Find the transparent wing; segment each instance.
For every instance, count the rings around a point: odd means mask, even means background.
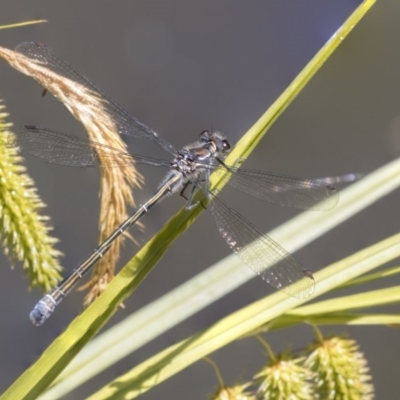
[[[269,237],[261,232],[236,211],[230,208],[218,198],[213,196],[210,208],[217,226],[222,236],[232,251],[240,257],[242,261],[263,279],[272,286],[282,291],[291,296],[298,298],[306,298],[314,292],[315,284],[311,272],[305,269],[285,250],[277,243]]]
[[[9,134],[7,140],[8,145],[17,147],[20,152],[38,157],[48,162],[62,165],[80,167],[120,167],[124,165],[130,165],[134,162],[144,164],[169,167],[171,162],[162,160],[158,160],[142,156],[129,154],[123,151],[83,138],[72,135],[34,126],[27,126],[17,130],[13,133]]]
[[[316,180],[305,179],[267,172],[237,168],[229,168],[233,173],[227,184],[245,193],[253,196],[270,203],[301,209],[328,210],[332,208],[337,204],[339,197],[337,190],[333,187],[322,180],[314,179]]]
[[[98,88],[89,80],[79,73],[53,53],[53,51],[41,43],[33,42],[23,42],[16,47],[16,51],[33,60],[39,62],[53,72],[59,75],[63,76],[84,86],[90,90],[95,96],[102,100],[103,106],[108,114],[112,117],[116,124],[119,133],[135,137],[149,139],[157,143],[167,151],[173,154],[176,152],[174,148],[169,142],[158,136],[158,134],[137,119],[117,103],[110,97]],[[50,74],[47,79],[46,89],[53,93],[52,87],[54,83]]]

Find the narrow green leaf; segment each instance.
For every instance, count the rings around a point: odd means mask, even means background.
[[[325,314],[333,312],[354,310],[362,308],[381,306],[400,302],[400,286],[395,286],[393,287],[385,288],[342,297],[337,297],[327,300],[314,303],[306,306],[300,307],[290,313],[291,314],[300,316],[320,314]],[[357,269],[356,264],[348,269],[350,270]],[[395,236],[400,240],[400,234]],[[398,257],[399,255],[399,250],[396,249]]]
[[[49,21],[45,20],[31,20],[33,21],[28,21],[6,25],[2,25],[1,24],[0,29],[8,29],[13,28],[22,27],[35,24],[44,23]]]
[[[303,310],[308,309],[309,313],[321,311],[321,302],[301,307],[291,311],[290,310],[306,301],[287,297],[282,293],[275,293],[240,310],[219,321],[208,329],[190,337],[179,343],[170,347],[147,360],[112,382],[89,398],[93,400],[119,397],[129,399],[133,398],[180,371],[192,363],[235,340],[241,337],[255,332],[258,328],[285,313],[290,317],[301,317],[307,315]],[[330,290],[339,285],[350,277],[354,277],[393,259],[400,256],[400,233],[358,252],[353,255],[318,272],[315,276],[318,283],[314,297]],[[371,305],[398,301],[400,291],[398,287],[373,292],[374,304],[371,300]],[[365,295],[354,295],[354,301],[361,307],[361,297],[368,298],[371,294]],[[335,309],[333,305],[335,299],[325,301],[331,311]],[[346,309],[344,302],[339,302],[341,309]],[[383,301],[378,297],[385,297]]]
[[[363,276],[357,278],[345,283],[338,288],[340,289],[355,286],[381,279],[395,275],[400,273],[400,266],[396,266],[391,268],[385,269],[381,271]]]
[[[42,396],[43,400],[60,397],[114,363],[191,315],[192,315],[255,276],[249,269],[245,268],[237,256],[231,255],[156,301],[133,314],[121,323],[95,339],[84,350],[59,377],[52,388]],[[366,176],[361,180],[341,192],[339,205],[329,213],[312,213],[306,212],[294,218],[268,234],[274,238],[292,253],[353,215],[396,188],[400,185],[400,161],[397,160],[386,165]],[[372,263],[371,268],[378,268],[381,263]],[[352,264],[346,264],[344,268],[350,268]],[[304,319],[299,317],[295,320],[299,322]],[[317,290],[321,283],[317,280]],[[337,288],[345,286],[343,282]],[[333,270],[333,275],[337,272]]]
[[[371,314],[349,313],[343,313],[336,313],[299,316],[290,313],[291,315],[286,314],[278,318],[271,323],[260,329],[256,332],[270,331],[287,328],[300,323],[307,323],[315,325],[391,325],[395,326],[400,324],[400,315],[396,314]]]

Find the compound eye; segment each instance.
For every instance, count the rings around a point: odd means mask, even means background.
[[[229,151],[231,147],[228,141],[227,140],[223,140],[222,143],[222,151],[224,152]]]
[[[201,132],[199,136],[200,137],[200,141],[203,142],[208,142],[210,137],[210,132],[207,130],[205,130]]]

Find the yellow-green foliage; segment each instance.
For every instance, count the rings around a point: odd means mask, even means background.
[[[50,229],[46,222],[48,218],[37,213],[44,205],[38,196],[34,187],[32,179],[26,174],[25,169],[20,163],[22,159],[17,150],[7,145],[7,138],[11,133],[10,124],[5,121],[7,115],[4,111],[5,106],[0,104],[0,230],[0,235],[3,247],[6,254],[12,262],[21,261],[24,269],[30,280],[32,286],[40,286],[47,292],[60,278],[60,268],[57,258],[61,253],[52,247],[58,240],[48,235]]]
[[[306,366],[316,373],[316,383],[318,396],[315,398],[327,400],[335,400],[372,399],[374,389],[371,383],[371,376],[368,374],[369,370],[365,357],[359,350],[357,343],[353,340],[336,336],[329,338],[322,338],[311,347],[312,352],[309,356],[306,362]]]

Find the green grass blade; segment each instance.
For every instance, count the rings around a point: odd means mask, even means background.
[[[0,26],[0,30],[2,29],[6,29],[22,27],[35,24],[44,23],[49,22],[46,20],[31,20],[33,21],[28,21],[6,25],[2,25]]]
[[[381,271],[354,279],[348,282],[347,282],[340,286],[340,289],[359,285],[388,277],[395,275],[400,273],[400,266],[396,266],[396,267],[385,269]]]
[[[138,312],[93,341],[71,364],[48,392],[40,398],[46,400],[63,395],[146,343],[226,294],[255,276],[249,269],[243,267],[242,263],[235,255],[231,255],[174,290]],[[400,160],[396,160],[380,168],[341,192],[339,204],[331,212],[317,213],[304,212],[268,234],[291,252],[295,251],[352,216],[383,196],[400,186]],[[317,275],[317,290],[321,284],[321,278]],[[375,268],[382,264],[373,263],[371,268]],[[344,269],[350,268],[352,264],[344,264]],[[343,282],[337,287],[343,287],[345,283]],[[335,268],[333,274],[337,273]]]
[[[300,323],[306,323],[314,325],[391,325],[395,326],[400,324],[400,315],[396,314],[371,314],[349,313],[331,313],[329,314],[320,314],[308,316],[284,315],[275,320],[263,327],[257,330],[257,333],[287,328]]]
[[[172,376],[194,362],[204,357],[235,340],[252,333],[279,316],[287,313],[288,317],[301,317],[305,319],[307,315],[320,313],[327,310],[351,309],[353,300],[358,309],[371,296],[369,306],[396,302],[400,300],[400,288],[389,288],[369,293],[350,296],[345,300],[338,299],[340,305],[335,308],[334,303],[336,299],[309,305],[293,310],[291,309],[307,301],[288,297],[278,292],[252,304],[228,316],[207,329],[163,351],[144,362],[112,382],[89,398],[92,400],[118,398],[130,399],[135,398],[153,386]],[[349,278],[362,274],[400,256],[400,234],[398,234],[360,251],[318,272],[315,276],[318,283],[314,297],[322,294],[336,287]]]
[[[336,315],[336,314],[316,316],[310,318],[308,322],[313,324],[320,325],[346,324],[347,325],[396,325],[400,324],[400,315],[390,314],[342,314]]]
[[[246,158],[261,140],[265,133],[282,113],[290,104],[303,88],[351,31],[375,2],[375,0],[364,0],[362,4],[356,9],[330,39],[309,62],[274,103],[242,138],[235,147],[226,161],[232,164],[237,160],[241,158]]]
[[[400,286],[395,286],[387,288],[364,292],[347,296],[337,297],[327,300],[314,303],[306,306],[300,307],[292,311],[287,315],[300,316],[311,316],[321,314],[336,313],[344,311],[350,311],[370,307],[382,306],[400,302]],[[356,269],[357,265],[353,265],[350,269]]]

